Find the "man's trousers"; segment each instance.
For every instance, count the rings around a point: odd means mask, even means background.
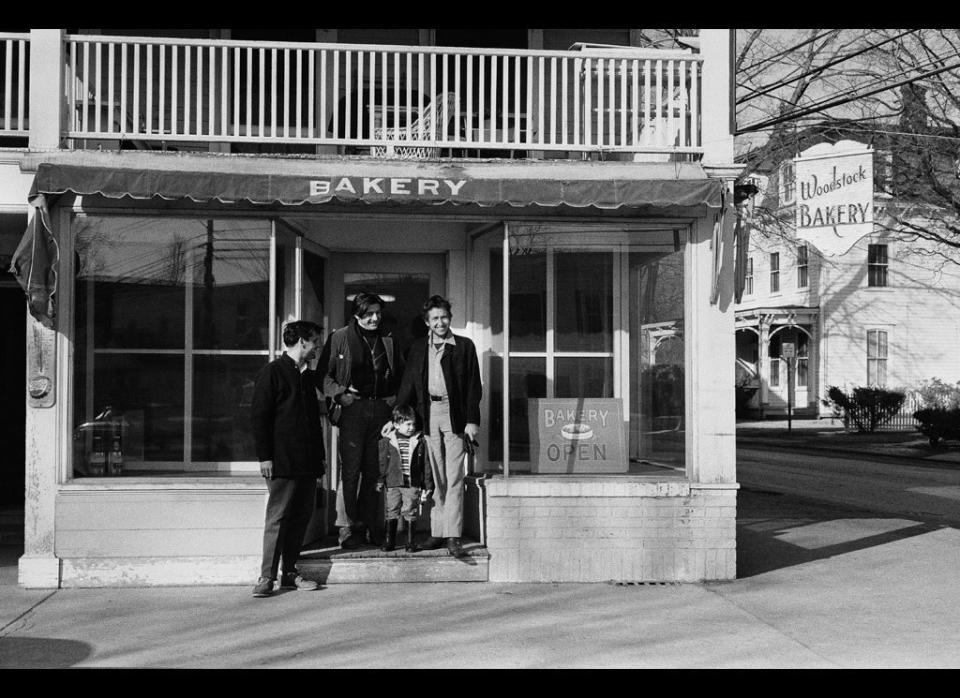
[[[263,554],[261,570],[261,578],[276,579],[281,558],[283,573],[293,573],[303,544],[306,530],[313,512],[315,503],[317,478],[313,475],[299,477],[266,479],[268,494],[263,541]]]
[[[435,537],[448,538],[461,538],[463,519],[463,485],[464,473],[463,464],[465,452],[464,435],[453,433],[451,428],[449,402],[445,400],[430,402],[430,423],[427,438],[435,482],[434,505],[431,514],[431,535]]]

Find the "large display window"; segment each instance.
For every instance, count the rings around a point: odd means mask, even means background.
[[[480,313],[487,312],[490,350],[485,357],[488,392],[487,469],[508,474],[634,475],[647,474],[681,475],[685,472],[684,329],[684,269],[686,229],[626,228],[608,225],[523,225],[509,225],[499,242],[493,234],[485,239],[488,294]],[[507,260],[503,254],[505,238],[508,246]]]
[[[75,215],[72,220],[74,254],[72,456],[73,477],[119,476],[124,474],[229,473],[259,472],[248,417],[256,372],[277,354],[281,324],[290,317],[295,295],[310,299],[302,306],[322,325],[323,259],[304,254],[296,236],[269,220],[96,215]],[[303,273],[295,273],[302,260]]]

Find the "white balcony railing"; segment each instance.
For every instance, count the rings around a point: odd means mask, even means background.
[[[689,51],[618,48],[553,51],[177,39],[70,35],[65,38],[66,137],[81,148],[85,139],[175,143],[284,144],[296,146],[339,146],[341,151],[393,155],[415,140],[420,151],[479,157],[519,151],[615,152],[700,155],[703,151],[700,133],[701,57]],[[2,35],[5,97],[3,133],[26,133],[26,82],[23,78],[28,35]],[[15,81],[10,71],[22,72]]]
[[[29,56],[29,33],[6,33],[0,32],[0,78],[2,86],[0,92],[0,135],[24,137],[29,134],[27,76],[29,72],[28,62]]]

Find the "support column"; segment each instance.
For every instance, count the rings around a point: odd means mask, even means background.
[[[64,66],[65,58],[64,43],[65,29],[30,29],[30,83],[33,87],[29,95],[29,107],[30,129],[28,143],[30,150],[55,150],[60,147],[66,110],[66,103],[64,89]]]
[[[760,382],[759,395],[759,415],[762,420],[765,416],[769,398],[769,392],[767,372],[767,365],[770,323],[767,316],[761,316],[759,322],[758,355],[757,369]]]
[[[25,390],[21,397],[27,401],[26,414],[24,534],[24,553],[18,563],[18,583],[25,588],[58,588],[60,580],[60,561],[55,554],[55,499],[60,456],[59,403],[65,399],[62,364],[58,361],[54,364],[62,339],[56,331],[45,327],[28,314],[27,321],[27,379],[52,368],[53,386],[49,393],[38,399]]]
[[[700,29],[700,52],[703,57],[702,78],[702,112],[704,116],[702,126],[703,161],[705,165],[732,163],[734,122],[733,99],[732,39],[733,29]]]
[[[733,299],[733,251],[732,228],[725,231],[719,297],[715,305],[709,301],[714,270],[711,242],[714,221],[711,215],[699,219],[693,230],[693,239],[688,247],[690,258],[685,277],[685,295],[684,334],[687,358],[686,363],[685,397],[690,420],[686,428],[686,452],[689,460],[688,471],[693,483],[732,483],[736,482],[735,461],[735,370],[736,362]],[[730,183],[725,183],[729,193]]]

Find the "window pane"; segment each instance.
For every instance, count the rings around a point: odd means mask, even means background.
[[[869,330],[867,333],[867,354],[868,358],[876,358],[878,355],[878,332],[874,330]]]
[[[198,462],[256,461],[256,455],[250,424],[250,409],[256,373],[268,362],[268,356],[198,356],[194,357],[192,444],[192,460]]]
[[[546,251],[533,251],[510,255],[510,352],[525,351],[544,351],[546,342]],[[503,321],[502,290],[502,270],[503,260],[501,250],[491,250],[491,268],[490,309],[492,334],[502,333]]]
[[[77,364],[75,401],[76,429],[74,433],[74,476],[89,474],[88,465],[95,443],[95,437],[101,437],[101,445],[108,450],[115,434],[119,432],[125,470],[135,469],[144,462],[157,461],[178,463],[183,461],[184,411],[184,363],[182,355],[118,354],[96,354],[93,364],[93,374],[89,375],[85,365]]]
[[[100,348],[163,349],[184,349],[184,332],[183,313],[185,290],[182,285],[175,286],[155,285],[144,286],[129,282],[99,282],[88,279],[77,289],[84,297],[77,297],[78,305],[87,305],[92,298],[94,306],[94,321],[93,332],[94,346]]]
[[[775,358],[770,361],[770,385],[777,388],[780,384],[780,359]]]
[[[529,400],[535,398],[544,398],[547,394],[545,359],[525,357],[511,357],[510,362],[509,393],[510,397],[510,434],[509,438],[511,471],[529,470],[530,450]],[[495,356],[490,359],[490,408],[491,416],[489,434],[489,460],[501,463],[503,450],[502,434],[503,430],[502,391],[503,359]]]
[[[193,344],[198,349],[267,349],[269,325],[269,230],[262,224],[255,224],[207,220],[204,234],[193,239],[187,256],[193,284]]]
[[[555,257],[555,305],[556,351],[611,351],[613,338],[612,327],[613,314],[612,287],[613,253],[581,252],[556,252]]]
[[[555,359],[554,393],[557,398],[575,397],[573,398],[613,397],[613,358],[569,358],[565,357]]]
[[[76,301],[78,313],[78,328],[88,340],[87,331],[92,331],[93,345],[99,348],[180,349],[184,347],[183,307],[185,296],[186,269],[185,252],[197,227],[189,221],[117,217],[97,217],[79,216],[73,222],[76,253]]]
[[[187,457],[247,460],[248,418],[240,425],[229,423],[229,409],[242,410],[243,401],[236,388],[241,371],[250,374],[267,356],[232,356],[220,362],[209,355],[210,351],[248,349],[259,353],[267,349],[270,223],[257,221],[77,215],[71,224],[76,243],[74,378],[74,468],[77,475],[86,473],[95,437],[119,431],[125,470],[184,471]],[[189,452],[184,447],[187,423],[194,429]],[[188,414],[184,393],[192,388],[193,412]],[[210,362],[230,364],[227,368],[209,369]],[[193,361],[194,375],[186,376],[184,367]]]
[[[629,423],[628,448],[631,472],[646,472],[652,466],[682,468],[685,462],[684,447],[684,355],[683,255],[681,251],[655,254],[631,251],[629,255]]]
[[[324,322],[325,298],[324,294],[325,264],[324,258],[305,250],[303,254],[303,264],[304,268],[303,281],[303,319],[323,326]]]
[[[796,363],[796,383],[797,387],[807,387],[808,361],[809,360],[801,358],[797,358]]]

